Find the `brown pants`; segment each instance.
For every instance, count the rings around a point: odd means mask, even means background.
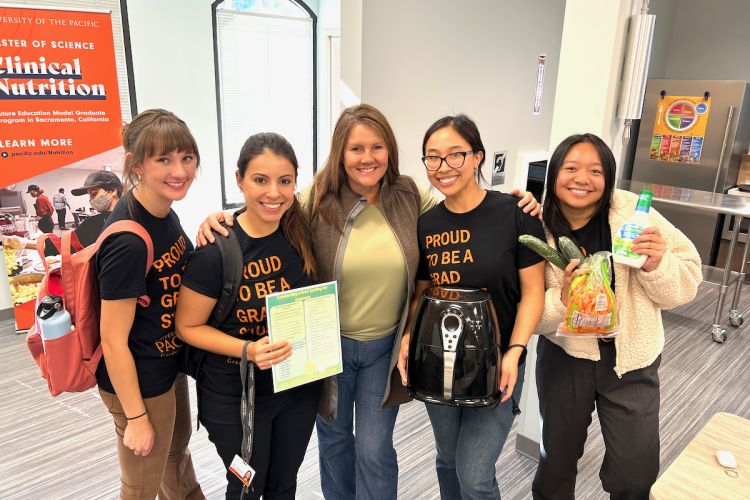
[[[122,443],[127,422],[124,412],[117,396],[99,389],[102,400],[114,419],[118,445],[118,456],[121,474],[120,499],[137,500],[153,499],[158,495],[163,500],[205,499],[196,478],[188,445],[192,430],[187,381],[185,374],[179,374],[173,387],[164,394],[143,400],[155,433],[154,443],[151,452],[146,456],[137,456]]]

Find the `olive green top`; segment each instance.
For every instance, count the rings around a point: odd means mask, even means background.
[[[403,252],[393,231],[386,219],[381,202],[365,206],[357,215],[347,239],[342,265],[341,279],[338,285],[340,322],[342,335],[355,340],[375,340],[393,333],[398,327],[406,298],[408,277]],[[419,186],[420,198],[420,215],[438,203],[426,188]],[[309,188],[300,193],[301,204],[306,210]]]

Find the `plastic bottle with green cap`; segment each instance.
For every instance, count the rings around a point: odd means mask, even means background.
[[[653,196],[652,190],[645,189],[640,192],[635,212],[631,217],[626,220],[617,233],[614,238],[613,245],[613,258],[614,262],[630,266],[634,268],[641,268],[647,259],[647,256],[638,254],[632,251],[633,242],[640,234],[642,230],[653,225],[650,219],[649,212]]]

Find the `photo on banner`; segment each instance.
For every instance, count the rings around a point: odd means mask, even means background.
[[[122,152],[120,130],[124,121],[129,121],[129,106],[121,106],[123,100],[130,100],[119,84],[111,13],[107,11],[66,10],[54,7],[9,6],[5,4],[0,9],[0,227],[4,236],[3,254],[18,331],[28,329],[34,321],[36,295],[44,270],[44,262],[35,248],[35,241],[44,233],[60,235],[65,231],[76,230],[88,218],[99,214],[90,204],[87,192],[75,197],[72,191],[87,185],[86,180],[94,171],[109,170],[121,178]],[[45,260],[52,266],[59,262],[59,256],[48,255]]]

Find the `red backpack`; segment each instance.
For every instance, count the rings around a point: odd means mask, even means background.
[[[47,380],[50,393],[55,397],[63,392],[82,392],[96,385],[96,371],[102,355],[100,333],[100,301],[95,260],[95,255],[103,241],[113,233],[130,232],[142,238],[147,248],[146,275],[151,267],[153,260],[153,247],[151,237],[139,223],[129,220],[120,220],[108,226],[93,244],[83,248],[72,231],[63,233],[62,238],[49,234],[42,235],[37,241],[37,248],[45,267],[45,276],[41,282],[36,305],[47,295],[58,295],[62,297],[64,306],[70,315],[73,326],[71,332],[58,338],[43,341],[38,316],[26,336],[27,346],[40,369],[43,378]],[[46,240],[51,241],[60,252],[62,264],[58,267],[48,267],[44,253]],[[138,304],[144,307],[148,306],[150,299],[144,295],[138,298]],[[76,252],[71,254],[71,248],[75,248]]]

